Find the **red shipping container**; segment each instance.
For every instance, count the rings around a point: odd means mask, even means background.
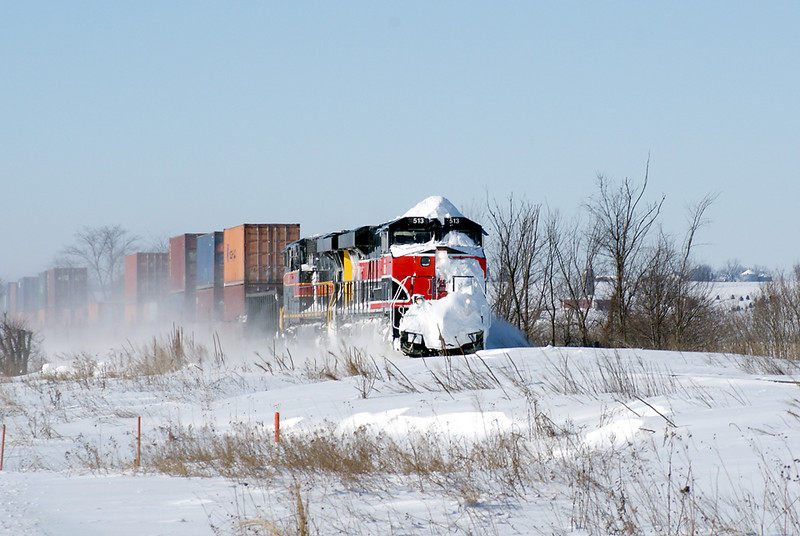
[[[206,289],[201,289],[197,290],[196,298],[197,308],[196,318],[198,322],[210,323],[224,320],[224,301],[222,288],[213,287]]]
[[[48,271],[46,276],[47,282],[47,306],[57,312],[65,310],[82,309],[86,307],[88,295],[87,268],[55,268]]]
[[[129,303],[140,303],[154,301],[160,301],[166,298],[168,293],[169,277],[169,253],[137,253],[126,256],[125,261],[125,300]],[[126,321],[129,316],[126,312]]]
[[[237,285],[235,286],[228,286],[224,287],[224,320],[230,322],[239,321],[245,313],[245,285]]]
[[[200,234],[185,234],[170,238],[169,268],[170,272],[170,292],[180,292],[193,293],[196,286],[197,262],[197,239]]]

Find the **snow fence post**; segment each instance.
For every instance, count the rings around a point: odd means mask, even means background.
[[[277,444],[279,441],[280,419],[279,412],[275,412],[275,426],[274,439]]]

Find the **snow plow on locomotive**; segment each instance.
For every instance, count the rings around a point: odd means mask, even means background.
[[[380,320],[390,327],[393,341],[409,356],[424,356],[451,353],[471,353],[483,349],[491,318],[486,294],[486,261],[482,246],[484,232],[480,225],[465,217],[445,198],[433,197],[425,200],[399,218],[387,223],[301,239],[288,245],[284,250],[285,268],[281,328],[285,330],[305,324],[323,325],[332,330],[345,323]]]

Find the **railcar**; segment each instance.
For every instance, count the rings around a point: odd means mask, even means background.
[[[383,224],[299,239],[284,248],[284,280],[281,328],[287,331],[304,324],[316,324],[335,329],[343,323],[379,320],[390,328],[392,339],[406,355],[421,356],[451,353],[472,353],[483,348],[490,325],[490,314],[486,295],[486,261],[482,245],[484,232],[480,225],[462,215],[445,198],[435,197],[427,199],[401,217]]]

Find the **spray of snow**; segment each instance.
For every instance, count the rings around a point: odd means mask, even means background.
[[[445,281],[448,294],[442,298],[435,300],[426,300],[411,305],[400,322],[400,331],[421,334],[427,346],[440,349],[442,342],[447,347],[460,347],[471,342],[469,335],[478,332],[488,333],[491,321],[490,309],[483,287],[485,280],[483,269],[477,259],[453,257],[440,253],[435,259],[437,279]]]

